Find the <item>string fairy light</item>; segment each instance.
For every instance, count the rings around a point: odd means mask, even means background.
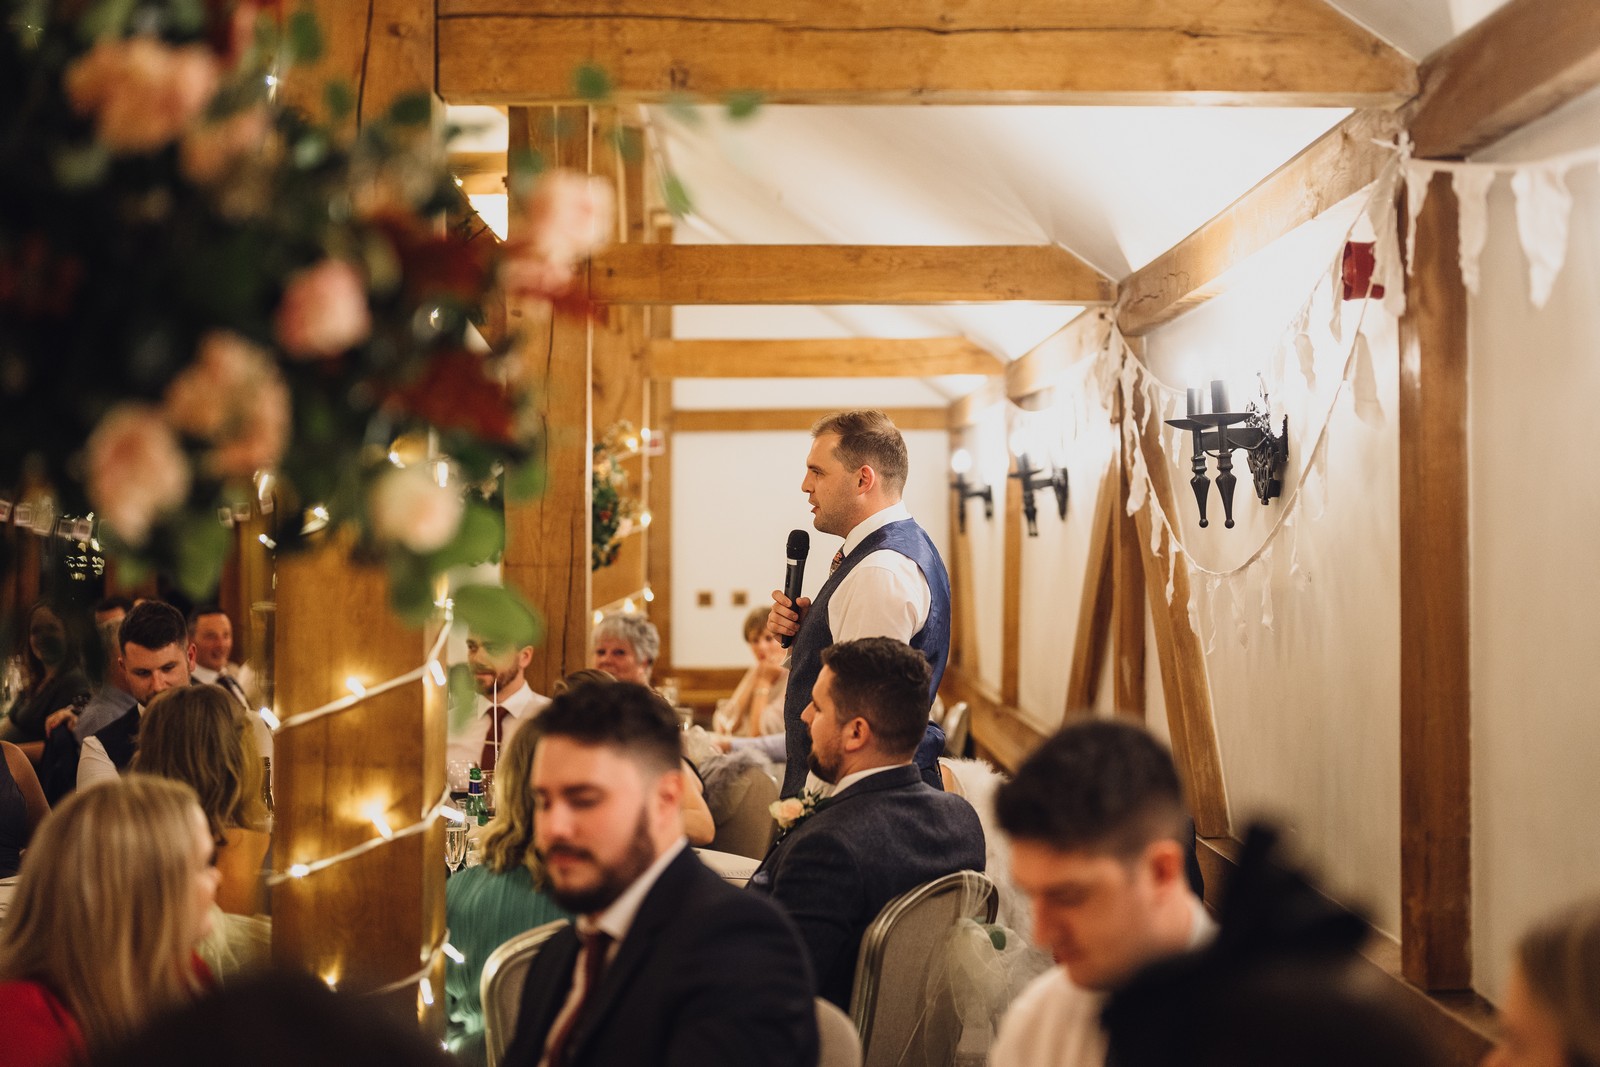
[[[427,831],[436,819],[444,817],[444,810],[450,807],[450,795],[447,787],[436,803],[418,821],[398,830],[392,830],[388,836],[380,835],[332,855],[309,862],[301,862],[293,864],[283,871],[270,874],[266,878],[266,884],[270,887],[294,880],[300,880],[326,869],[349,861],[385,845]]]

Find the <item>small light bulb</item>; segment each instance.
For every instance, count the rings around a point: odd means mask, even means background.
[[[370,816],[370,820],[381,836],[386,840],[392,840],[394,836],[393,829],[383,813],[381,811],[377,811]]]
[[[367,691],[363,684],[354,676],[347,676],[345,683],[349,691],[355,696],[359,698],[364,697]]]
[[[442,815],[448,820],[459,823],[465,823],[467,819],[466,815],[458,809],[447,805],[440,809]]]
[[[652,524],[653,516],[651,512],[647,510],[641,513],[639,517],[639,524],[641,528],[647,528]]]
[[[388,453],[387,457],[390,463],[398,467],[403,467],[403,461],[398,451],[391,449]]]
[[[259,716],[269,729],[276,730],[281,726],[280,721],[272,711],[266,707],[261,707],[258,711]]]
[[[438,659],[431,659],[428,664],[428,669],[430,677],[436,686],[443,687],[447,684],[447,677]]]
[[[637,609],[635,603],[631,597],[624,599],[622,607],[623,612],[627,614],[631,614],[635,613]]]
[[[449,465],[447,461],[440,460],[435,464],[435,480],[440,487],[444,488],[448,486],[449,476]]]
[[[963,448],[957,450],[952,456],[950,462],[951,471],[958,475],[965,475],[971,471],[973,464],[972,456],[967,449]]]
[[[337,990],[337,972],[331,970],[324,973],[321,977],[327,987],[331,990]]]
[[[291,878],[298,879],[302,879],[311,873],[310,867],[302,863],[292,865],[288,870],[288,873]],[[330,981],[330,988],[333,983]]]
[[[655,599],[655,595],[652,589],[647,587],[642,593],[642,597],[646,603],[653,603]]]
[[[597,625],[604,619],[604,612],[597,610],[593,614],[593,622]]]
[[[425,1005],[431,1007],[434,1003],[434,995],[432,986],[429,978],[423,977],[420,981],[420,991],[422,1000]]]
[[[263,545],[270,550],[275,550],[277,546],[275,541],[266,534],[258,535],[258,541]]]
[[[443,953],[454,962],[459,965],[466,963],[466,958],[464,954],[449,942],[445,942],[442,947]]]

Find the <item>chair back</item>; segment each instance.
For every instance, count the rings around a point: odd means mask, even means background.
[[[765,856],[771,844],[776,828],[769,806],[778,799],[778,785],[764,769],[750,765],[740,772],[736,788],[742,785],[742,795],[737,805],[717,824],[714,837],[709,847],[717,851],[759,859]]]
[[[862,1067],[862,1052],[859,1037],[850,1017],[835,1005],[819,997],[815,999],[820,1051],[818,1067]]]
[[[488,1067],[497,1067],[514,1035],[527,973],[530,965],[543,943],[568,924],[563,918],[520,933],[496,948],[486,960],[480,979],[480,992],[485,1028],[484,1033]]]
[[[980,872],[959,871],[915,888],[888,902],[862,938],[852,994],[851,1015],[860,1035],[865,1067],[891,1067],[904,1063],[926,1063],[932,1067],[952,1063],[961,1028],[953,1003],[929,1004],[928,981],[939,954],[946,950],[951,932],[960,918],[969,917],[984,925],[994,921],[998,907],[998,893],[994,884]]]
[[[970,709],[967,701],[961,701],[952,706],[945,714],[943,726],[946,735],[945,754],[953,758],[965,758],[970,726]]]

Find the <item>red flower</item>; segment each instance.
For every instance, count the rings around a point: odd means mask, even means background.
[[[392,394],[392,401],[408,412],[440,429],[463,429],[489,442],[512,444],[517,442],[515,408],[505,389],[485,375],[485,359],[471,352],[457,349],[436,353],[418,380]]]

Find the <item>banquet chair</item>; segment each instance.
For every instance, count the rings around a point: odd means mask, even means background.
[[[841,1009],[818,996],[815,1000],[820,1051],[817,1067],[862,1067],[862,1054],[859,1038],[851,1019]]]
[[[970,726],[970,709],[967,702],[961,701],[952,706],[945,714],[943,728],[946,735],[945,755],[954,758],[965,758]]]
[[[743,787],[739,802],[717,826],[710,848],[717,851],[759,859],[765,856],[772,841],[776,827],[769,806],[778,799],[778,786],[764,769],[751,765],[740,772],[738,785]]]
[[[993,882],[977,871],[959,871],[910,890],[887,903],[863,936],[853,986],[850,1013],[860,1036],[865,1067],[889,1067],[904,1063],[951,1064],[962,1031],[953,1002],[947,997],[929,998],[929,979],[958,921],[966,916],[986,925],[994,922],[998,907],[998,892]]]
[[[514,1035],[525,980],[530,965],[543,943],[568,924],[563,918],[518,934],[495,949],[485,963],[480,980],[480,996],[483,1010],[485,1043],[488,1067],[497,1067]]]

